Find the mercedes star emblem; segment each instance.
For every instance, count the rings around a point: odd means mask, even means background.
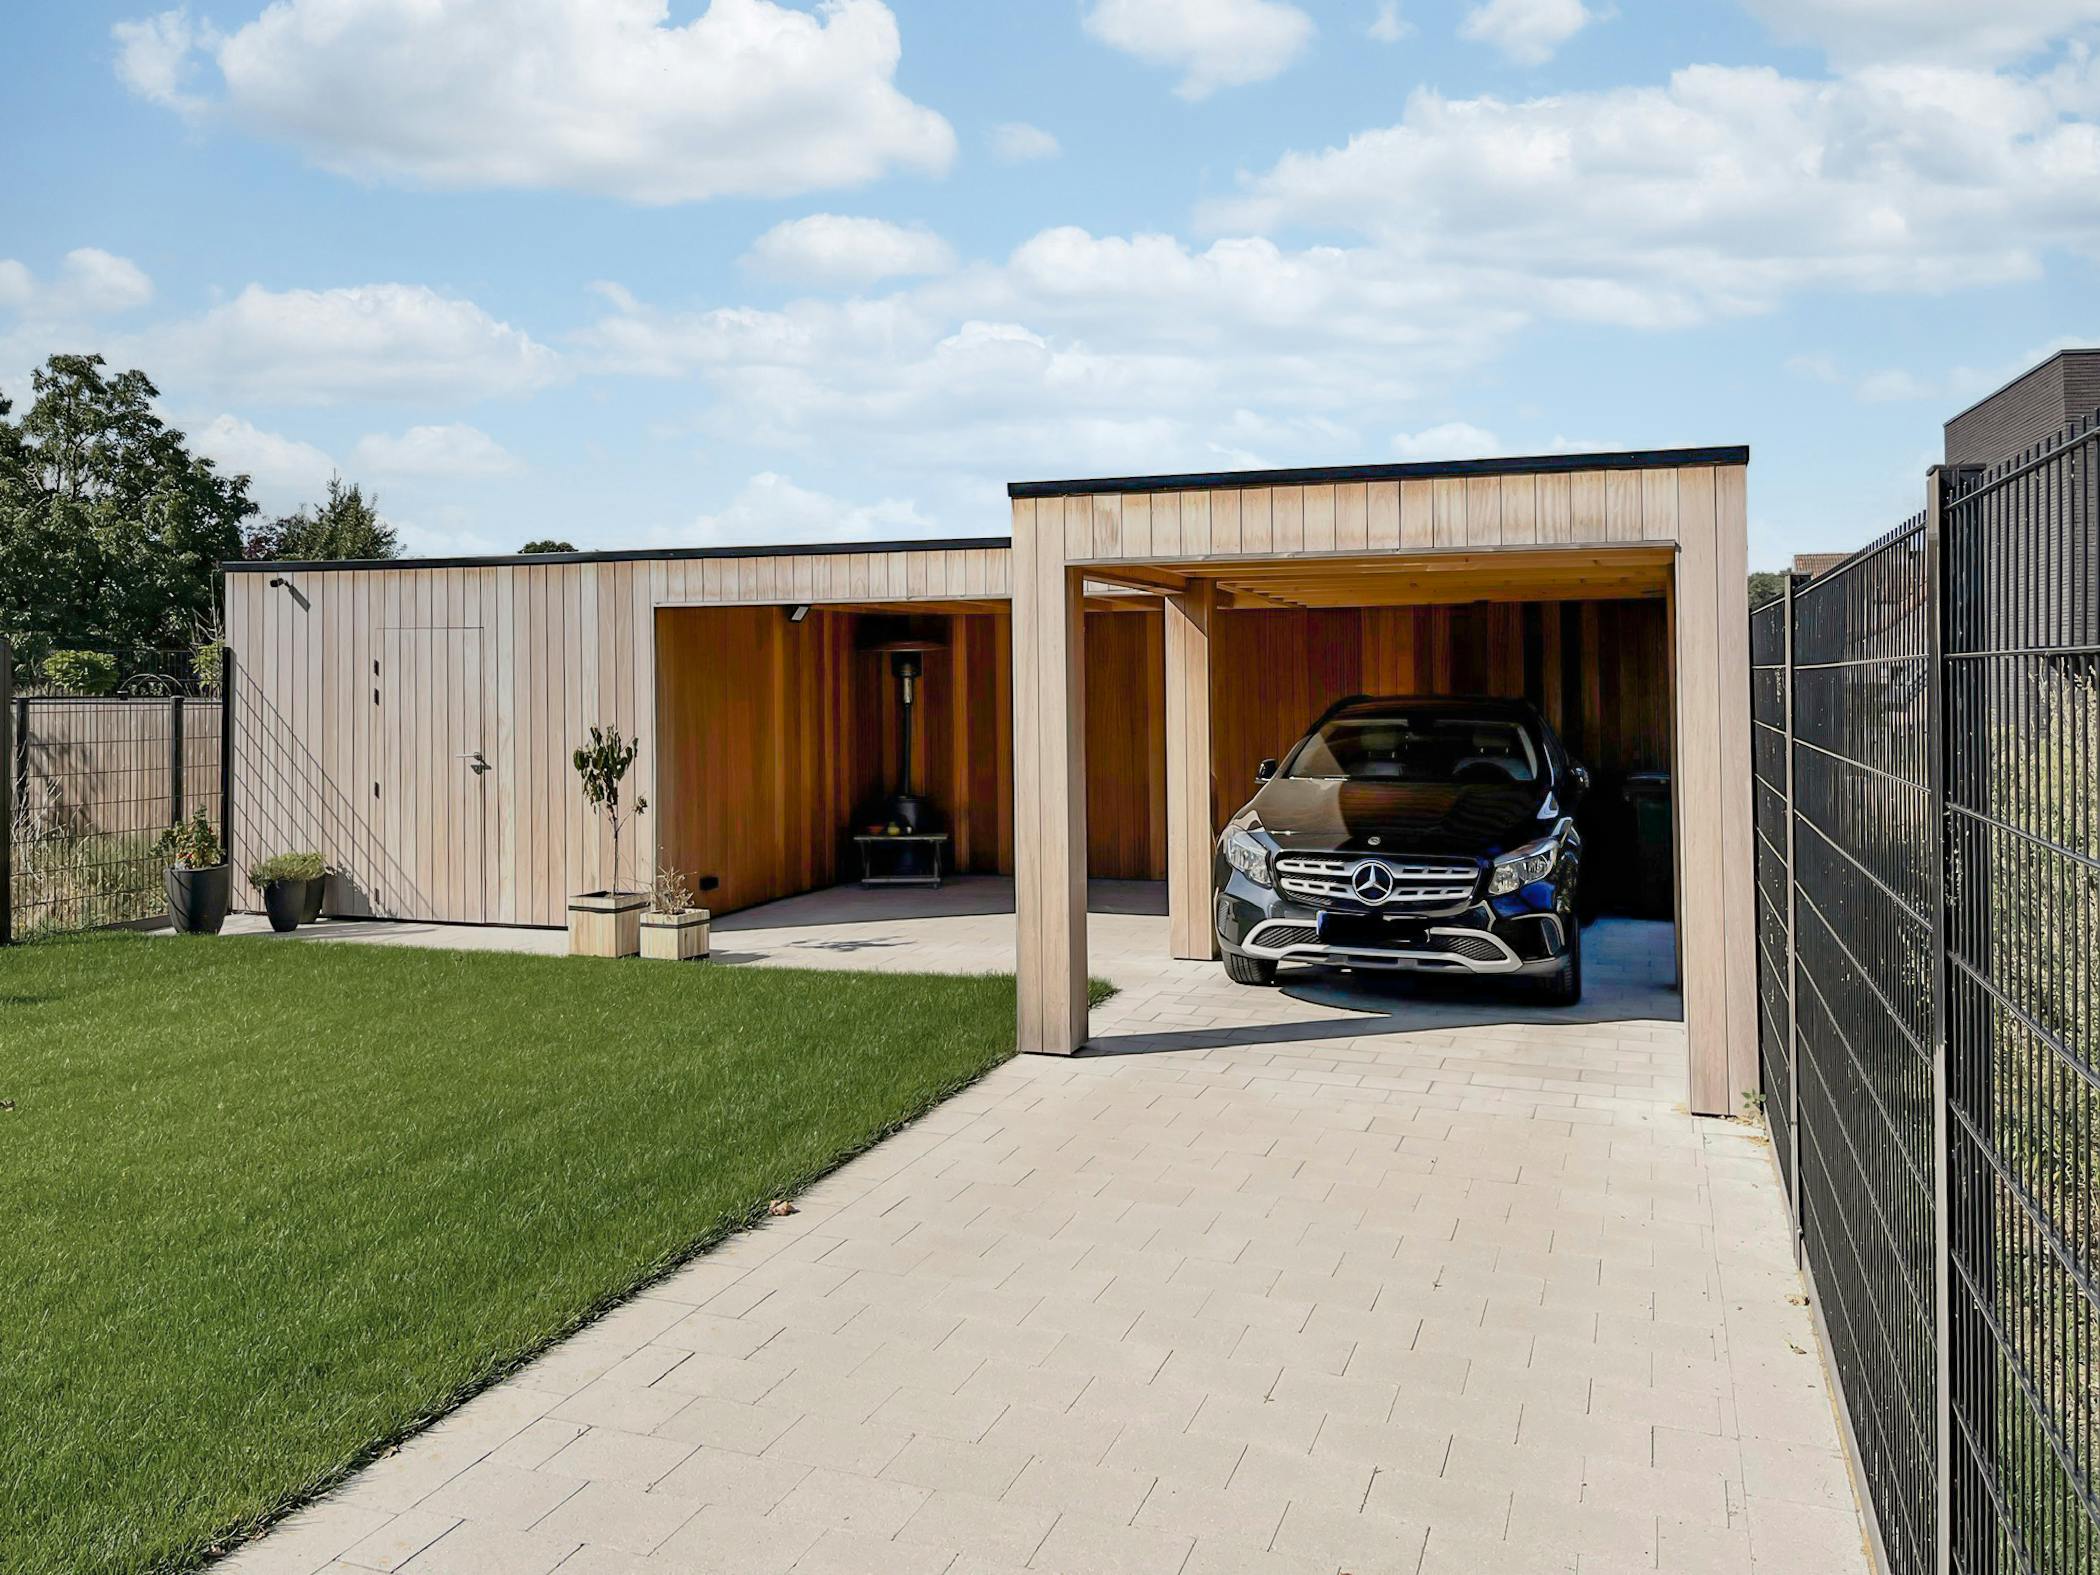
[[[1355,895],[1365,903],[1373,905],[1383,904],[1393,896],[1395,888],[1394,876],[1384,864],[1375,862],[1365,862],[1357,866],[1350,876],[1350,884]]]

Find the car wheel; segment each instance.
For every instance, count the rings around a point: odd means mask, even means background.
[[[1577,1005],[1582,997],[1581,925],[1574,915],[1566,917],[1570,932],[1568,946],[1556,969],[1541,980],[1539,992],[1543,1004],[1564,1007]]]
[[[1223,954],[1223,965],[1228,978],[1237,984],[1263,987],[1274,986],[1277,966],[1274,961],[1252,957],[1227,950]]]

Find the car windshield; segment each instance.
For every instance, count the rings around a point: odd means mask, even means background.
[[[1288,765],[1290,779],[1341,779],[1451,785],[1503,785],[1532,783],[1538,779],[1542,752],[1524,723],[1508,718],[1478,718],[1440,714],[1345,715],[1328,721],[1299,748]]]

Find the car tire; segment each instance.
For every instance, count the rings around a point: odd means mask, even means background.
[[[1582,968],[1581,925],[1575,916],[1569,915],[1563,920],[1569,927],[1568,946],[1554,971],[1540,981],[1538,993],[1542,1004],[1559,1007],[1570,1007],[1580,1003],[1582,996]]]
[[[1253,957],[1226,950],[1223,954],[1223,965],[1228,978],[1235,983],[1248,986],[1269,987],[1274,985],[1277,968],[1275,961]]]

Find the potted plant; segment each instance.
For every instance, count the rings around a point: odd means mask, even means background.
[[[623,805],[622,786],[639,750],[638,741],[624,740],[617,727],[592,726],[588,744],[574,751],[572,758],[587,803],[607,819],[612,840],[612,874],[606,889],[571,896],[568,909],[569,954],[615,957],[636,955],[640,949],[640,918],[649,894],[620,888],[620,839],[625,822],[646,812],[647,800],[637,797],[630,806]]]
[[[273,930],[287,933],[318,914],[308,914],[309,899],[318,910],[318,890],[326,872],[320,855],[313,853],[279,854],[259,862],[249,870],[250,885],[262,893],[266,912]]]
[[[165,887],[171,924],[177,933],[217,934],[222,928],[230,903],[230,871],[214,825],[201,807],[190,819],[175,824],[162,835],[161,848],[170,861],[165,872]]]
[[[705,959],[709,952],[709,909],[692,907],[692,893],[682,872],[666,867],[659,870],[651,884],[647,910],[640,916],[640,945],[643,958],[673,961]]]

